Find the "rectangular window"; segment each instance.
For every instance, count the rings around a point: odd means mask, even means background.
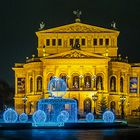
[[[73,45],[74,40],[72,39],[70,39],[70,46],[74,46]]]
[[[105,45],[109,45],[109,39],[105,39]]]
[[[25,78],[17,78],[17,93],[25,93]]]
[[[58,39],[58,46],[61,46],[62,44],[62,39]]]
[[[79,39],[75,39],[75,44],[79,44]]]
[[[97,44],[97,39],[93,39],[93,45],[96,46]]]
[[[46,39],[46,46],[50,46],[50,39]]]
[[[100,39],[99,42],[100,45],[103,45],[103,39]]]
[[[85,46],[85,39],[82,39],[82,46]]]
[[[52,39],[52,45],[55,46],[56,44],[56,39]]]

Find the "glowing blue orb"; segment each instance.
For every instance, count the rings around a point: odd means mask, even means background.
[[[114,122],[115,118],[115,116],[113,112],[111,111],[105,111],[103,114],[103,118],[104,122],[106,122],[110,123]]]
[[[9,123],[15,123],[17,121],[18,117],[18,115],[16,111],[10,108],[9,108],[4,112],[3,117],[4,122]]]
[[[54,77],[55,78],[52,78],[48,85],[48,90],[52,97],[63,97],[65,95],[67,88],[67,87],[66,83],[63,79]]]
[[[46,116],[45,112],[41,110],[38,110],[33,114],[32,119],[34,123],[44,123],[46,120]]]
[[[22,113],[19,117],[19,121],[22,123],[26,123],[28,120],[28,115],[24,113]]]
[[[93,121],[94,119],[94,115],[92,113],[88,113],[86,116],[86,120],[89,122]]]
[[[57,122],[61,122],[59,123],[64,122],[65,122],[66,118],[67,120],[66,116],[65,116],[61,114],[60,113],[57,117]]]
[[[63,118],[65,123],[69,118],[69,113],[66,111],[64,110],[59,113],[64,116]]]

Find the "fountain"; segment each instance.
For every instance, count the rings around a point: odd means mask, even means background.
[[[48,90],[50,94],[50,97],[45,99],[40,99],[38,102],[37,109],[32,116],[32,120],[30,122],[28,119],[28,115],[24,113],[18,115],[16,111],[15,110],[10,108],[5,111],[3,115],[3,119],[5,123],[2,124],[0,128],[8,127],[15,128],[46,128],[44,129],[58,128],[71,129],[69,128],[83,129],[90,128],[88,129],[95,128],[114,128],[127,126],[127,122],[125,121],[117,121],[116,122],[114,113],[111,111],[105,111],[102,116],[103,116],[101,120],[96,120],[94,117],[93,113],[89,112],[86,116],[85,120],[78,120],[77,117],[77,101],[73,99],[65,98],[62,97],[66,94],[67,86],[64,80],[56,77],[53,77],[49,83],[48,86]],[[5,124],[9,124],[10,125],[5,125]]]

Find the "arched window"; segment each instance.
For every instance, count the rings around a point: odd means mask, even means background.
[[[115,76],[112,76],[110,80],[110,91],[116,91],[116,80]]]
[[[60,74],[60,78],[64,80],[66,83],[66,77],[67,79],[66,74]]]
[[[60,78],[64,80],[67,86],[68,89],[69,85],[68,87],[68,82],[67,75],[65,73],[61,73],[63,74],[60,74]]]
[[[72,99],[76,100],[77,103],[77,111],[79,107],[79,103],[78,99],[75,98],[75,97]]]
[[[99,90],[103,90],[103,80],[102,76],[97,76],[96,81],[96,89]]]
[[[51,80],[53,77],[52,75],[49,79],[51,82]]]
[[[30,78],[30,92],[34,91],[33,90],[33,78]]]
[[[42,77],[38,76],[37,79],[37,92],[42,91]]]
[[[123,92],[123,78],[121,76],[120,81],[120,92]]]
[[[84,81],[85,88],[91,88],[91,77],[89,76],[85,76]]]
[[[90,112],[91,112],[91,105],[92,107],[91,102],[92,104],[91,99],[88,98],[84,100],[84,111],[86,114]]]
[[[46,78],[47,82],[46,88],[48,89],[48,85],[50,81],[51,81],[54,76],[54,74],[53,73],[49,73],[47,76],[47,80]]]
[[[73,88],[78,89],[79,87],[79,76],[74,76],[73,79]]]
[[[113,111],[114,112],[116,108],[115,100],[114,102],[113,100],[110,104],[110,108],[112,112]]]

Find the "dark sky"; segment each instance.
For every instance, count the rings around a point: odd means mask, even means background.
[[[140,43],[139,45],[140,39],[140,0],[1,0],[0,3],[0,79],[6,80],[10,85],[14,85],[14,73],[12,70],[14,63],[23,62],[25,61],[26,56],[30,56],[33,54],[37,54],[37,38],[35,34],[39,27],[39,23],[43,20],[46,24],[46,28],[49,28],[57,26],[66,24],[73,23],[75,18],[72,12],[73,10],[80,9],[82,13],[81,19],[83,23],[91,24],[92,25],[99,26],[107,28],[110,28],[110,23],[114,20],[117,24],[118,30],[120,31],[120,35],[118,40],[119,52],[123,54],[123,56],[129,56],[129,62],[140,62]]]

